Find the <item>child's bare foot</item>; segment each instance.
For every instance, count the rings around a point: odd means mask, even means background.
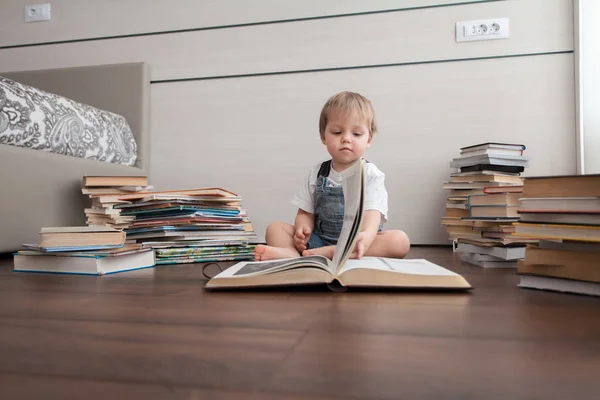
[[[326,247],[322,247],[303,251],[302,254],[304,256],[318,255],[323,256],[329,259],[333,259],[333,258],[335,251],[335,246],[324,246]]]
[[[255,249],[255,261],[263,261],[280,259],[298,257],[299,253],[293,249],[288,248],[276,247],[264,245],[257,245]]]

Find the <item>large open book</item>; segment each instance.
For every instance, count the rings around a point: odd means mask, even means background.
[[[332,260],[319,256],[311,256],[259,262],[240,262],[223,271],[211,279],[205,287],[209,289],[326,284],[333,290],[344,290],[348,287],[369,287],[447,289],[470,289],[471,285],[460,275],[423,259],[397,259],[374,257],[364,257],[360,259],[349,259],[355,245],[362,221],[366,190],[365,161],[361,159],[342,173],[345,210],[342,230]]]

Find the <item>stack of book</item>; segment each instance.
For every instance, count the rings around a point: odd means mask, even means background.
[[[91,207],[85,209],[86,219],[86,224],[91,225],[108,226],[116,228],[123,229],[128,227],[133,218],[129,216],[122,216],[119,209],[115,206],[129,203],[128,201],[119,199],[119,196],[141,192],[145,192],[150,190],[154,187],[148,184],[147,176],[83,176],[83,182],[82,193],[88,196],[91,200]]]
[[[98,206],[92,208],[103,209],[110,218],[88,220],[88,223],[103,223],[109,226],[121,228],[126,234],[127,243],[136,243],[145,248],[153,248],[156,254],[156,264],[171,264],[224,261],[254,260],[255,247],[249,242],[257,237],[247,214],[242,207],[242,197],[230,191],[220,188],[207,188],[184,190],[160,191],[148,191],[142,190],[125,193],[110,192],[110,187],[104,185],[105,194],[87,193]],[[141,182],[134,188],[147,187],[147,182]],[[105,184],[115,177],[103,177]]]
[[[539,245],[527,245],[524,260],[519,260],[518,271],[521,287],[595,295],[600,296],[600,175],[581,175],[577,176],[529,177],[525,179],[523,196],[521,200],[519,210],[521,218],[515,225],[515,236],[534,236],[540,239]]]
[[[461,148],[459,157],[452,160],[450,167],[456,169],[442,188],[450,191],[446,205],[446,213],[442,220],[452,241],[464,261],[485,268],[517,268],[517,260],[524,257],[526,243],[535,241],[535,239],[522,237],[517,238],[512,235],[515,229],[511,224],[519,220],[518,207],[523,188],[523,179],[521,175],[528,164],[528,158],[522,154],[527,147],[521,144],[503,143],[485,143]]]
[[[24,244],[23,249],[14,254],[14,271],[23,272],[35,272],[66,273],[90,275],[101,275],[155,266],[154,252],[137,244],[125,244],[125,232],[110,227],[94,226],[78,226],[76,227],[45,227],[40,230],[41,239],[39,244]]]
[[[121,215],[134,217],[126,231],[128,242],[136,242],[155,250],[158,264],[169,264],[226,261],[253,260],[255,247],[248,242],[256,237],[247,213],[242,207],[242,197],[234,193],[221,188],[203,188],[190,190],[146,193],[135,200],[129,197],[130,204],[116,206],[121,210]]]

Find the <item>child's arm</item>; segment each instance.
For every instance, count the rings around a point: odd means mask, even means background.
[[[379,210],[369,210],[364,213],[362,222],[361,231],[358,235],[358,238],[355,247],[351,256],[360,259],[366,252],[377,235],[381,221],[381,214]]]
[[[301,253],[308,248],[306,246],[314,228],[314,214],[305,211],[299,208],[297,214],[295,221],[294,228],[294,244],[297,250]]]

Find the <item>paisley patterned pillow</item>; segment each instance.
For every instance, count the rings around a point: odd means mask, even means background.
[[[28,86],[0,76],[0,144],[12,145],[77,157],[131,166],[135,164],[137,151],[135,139],[129,125],[124,117],[107,111],[102,110],[53,94]]]

